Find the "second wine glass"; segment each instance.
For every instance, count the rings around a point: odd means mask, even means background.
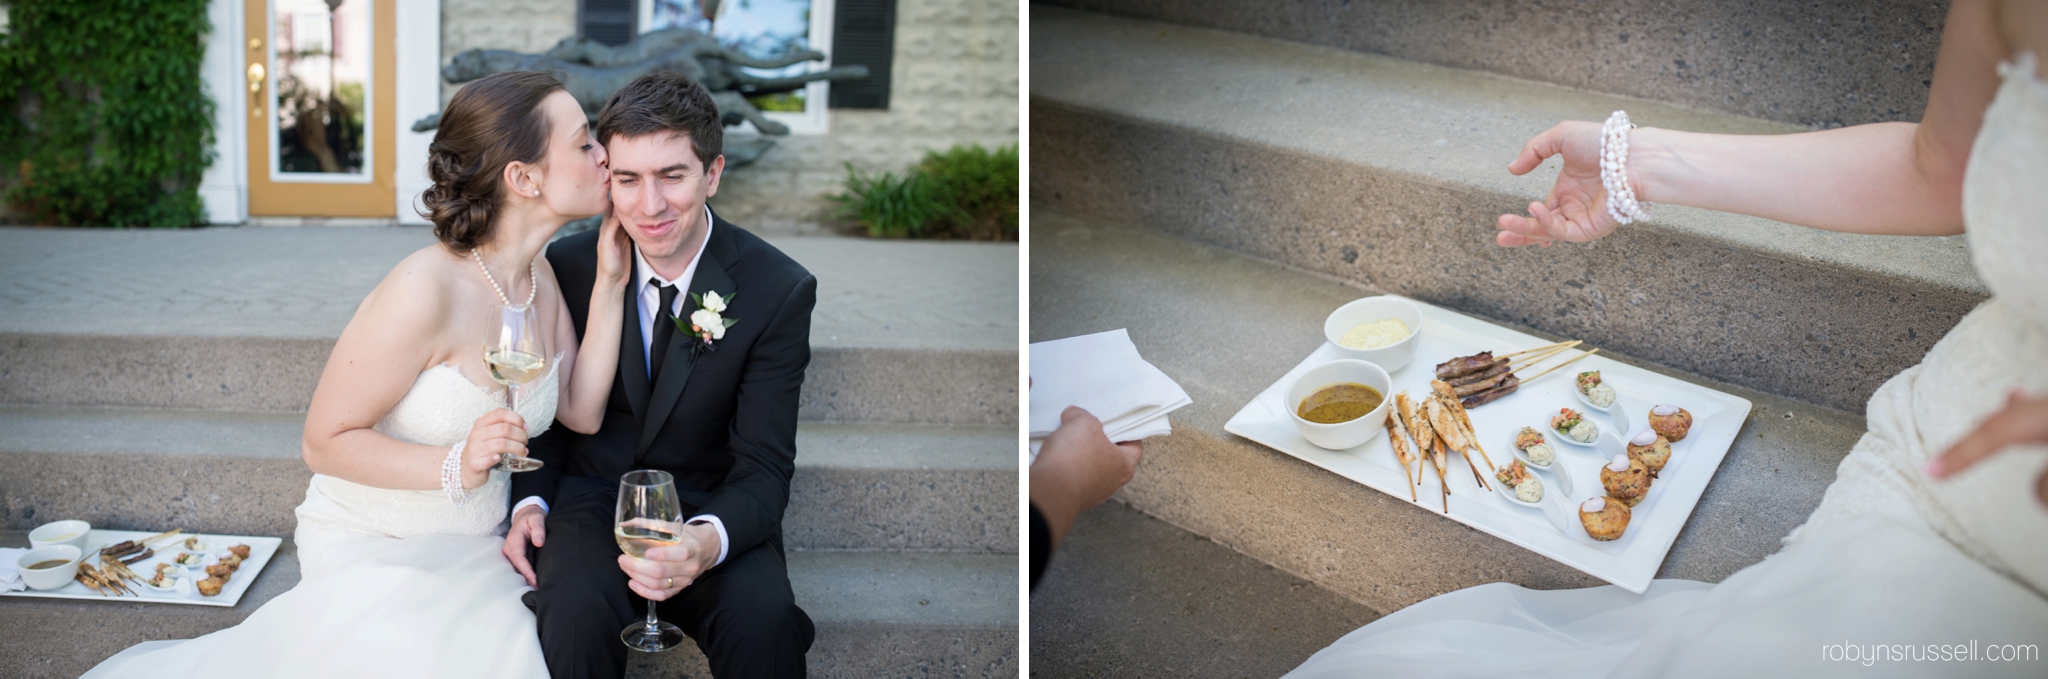
[[[501,305],[496,331],[484,347],[484,362],[493,380],[506,386],[506,407],[518,413],[516,394],[519,387],[542,377],[546,367],[537,315],[532,305]],[[542,467],[544,463],[528,457],[508,455],[501,459],[495,469],[516,472],[531,471]]]
[[[644,559],[648,550],[680,543],[681,511],[671,473],[655,470],[634,470],[621,477],[617,506],[616,539],[623,552],[635,558]],[[658,619],[655,600],[647,602],[646,620],[622,629],[621,640],[631,649],[646,652],[662,652],[678,646],[685,637],[676,625]]]

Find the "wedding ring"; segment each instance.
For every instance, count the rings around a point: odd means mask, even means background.
[[[673,588],[673,577],[669,577],[664,579],[664,589],[669,589]]]

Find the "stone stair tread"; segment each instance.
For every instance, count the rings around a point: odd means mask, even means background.
[[[1804,127],[1379,56],[1208,29],[1088,13],[1034,4],[1031,9],[1032,72],[1031,95],[1034,105],[1058,105],[1289,150],[1304,155],[1384,169],[1435,183],[1542,200],[1555,177],[1558,159],[1520,178],[1504,169],[1528,139],[1561,120],[1604,120],[1612,110],[1627,109],[1636,124],[1703,132],[1773,134],[1803,131]],[[1672,230],[1714,243],[1909,280],[1953,291],[1984,294],[1962,237],[1918,238],[1840,234],[1789,226],[1769,220],[1674,206],[1659,206],[1653,219],[1631,228]]]
[[[10,472],[0,476],[0,526],[27,529],[60,516],[85,519],[108,528],[152,528],[169,522],[197,530],[288,535],[297,523],[292,509],[302,501],[310,474],[299,453],[303,414],[28,405],[0,406],[0,461]],[[1017,549],[1017,451],[1013,427],[805,423],[799,423],[797,468],[783,525],[786,543],[795,549],[873,549],[1014,554]]]
[[[435,241],[429,229],[415,227],[313,227],[282,229],[222,227],[186,231],[0,228],[0,334],[29,333],[79,335],[337,338],[360,302],[404,256]],[[821,281],[812,332],[812,347],[1015,352],[1018,249],[1017,244],[912,242],[818,237],[780,237],[769,241],[805,265]]]
[[[103,453],[299,459],[305,414],[45,405],[0,405],[0,453],[93,454]],[[885,469],[905,468],[922,469],[1007,470],[1015,468],[1015,429],[1002,427],[800,422],[798,429],[798,468],[817,467]]]
[[[799,603],[819,626],[820,643],[812,652],[812,668],[857,661],[818,655],[836,648],[826,637],[877,630],[892,630],[898,635],[946,638],[963,632],[1007,635],[1014,647],[1017,630],[1016,556],[1007,555],[933,554],[793,551],[788,554],[791,584]],[[0,645],[0,664],[42,676],[75,676],[122,649],[148,639],[194,637],[238,623],[259,606],[296,585],[299,577],[295,546],[288,541],[236,608],[220,608],[122,602],[0,598],[0,627],[10,630],[10,644]],[[28,544],[25,530],[0,531],[0,545],[21,546]],[[671,662],[701,665],[701,656],[690,646]]]
[[[1118,497],[1140,510],[1348,596],[1378,611],[1393,611],[1434,595],[1486,582],[1505,581],[1541,588],[1594,586],[1602,582],[1561,564],[1224,431],[1224,425],[1241,407],[1323,342],[1320,326],[1330,309],[1378,292],[1143,229],[1040,211],[1034,215],[1030,333],[1034,342],[1126,327],[1141,353],[1186,389],[1195,403],[1174,413],[1174,435],[1148,441],[1145,462]],[[1664,562],[1658,576],[1717,581],[1776,552],[1782,539],[1816,507],[1837,466],[1864,430],[1862,418],[1616,355],[1616,360],[1749,398],[1755,408]],[[1555,336],[1504,322],[1503,326],[1546,337]]]

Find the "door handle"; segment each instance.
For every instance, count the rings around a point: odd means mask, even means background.
[[[261,118],[264,113],[264,108],[261,93],[266,80],[267,71],[261,62],[250,64],[247,71],[247,79],[251,103],[251,109],[252,117]]]

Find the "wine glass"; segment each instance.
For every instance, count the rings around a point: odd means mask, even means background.
[[[660,470],[635,470],[622,475],[617,504],[616,539],[622,550],[633,558],[644,559],[648,550],[680,543],[681,511],[671,475]],[[662,652],[678,646],[685,636],[678,626],[657,619],[656,601],[650,599],[647,604],[646,621],[628,626],[621,632],[621,639],[630,649],[646,652]]]
[[[484,361],[492,379],[506,386],[506,402],[509,409],[517,413],[516,396],[519,387],[543,376],[546,362],[540,340],[539,325],[534,307],[530,305],[507,304],[500,307],[499,327],[484,348]],[[531,471],[544,466],[540,461],[517,455],[506,455],[500,461],[494,469],[515,472]]]

